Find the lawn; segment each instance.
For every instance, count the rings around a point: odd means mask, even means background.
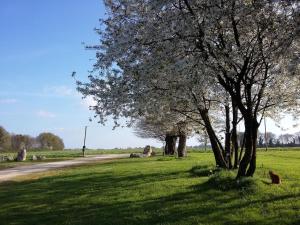
[[[90,225],[94,224],[109,225],[123,225],[127,224],[140,225],[144,224],[159,225],[176,224],[180,225],[209,224],[215,225],[222,224],[234,225],[239,224],[300,224],[300,151],[276,151],[264,152],[260,151],[258,155],[258,166],[255,178],[242,180],[238,184],[234,179],[234,173],[226,171],[217,172],[213,175],[208,176],[213,166],[213,158],[211,153],[190,153],[186,159],[180,159],[159,156],[151,158],[133,159],[122,159],[115,161],[62,169],[20,179],[13,182],[0,184],[0,224],[6,225],[35,224],[79,224]],[[281,175],[283,181],[282,185],[271,185],[267,174],[270,169]]]

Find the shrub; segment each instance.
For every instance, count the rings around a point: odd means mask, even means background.
[[[259,189],[257,180],[251,177],[245,177],[238,179],[236,179],[236,174],[234,171],[224,170],[220,170],[218,171],[217,171],[209,178],[208,183],[211,186],[215,187],[215,188],[223,191],[232,190],[234,189],[242,192],[251,193],[255,192]]]

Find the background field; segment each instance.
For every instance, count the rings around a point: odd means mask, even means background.
[[[0,162],[0,170],[3,169],[26,165],[34,164],[39,163],[56,161],[67,160],[82,157],[82,149],[67,149],[62,151],[58,151],[46,150],[40,149],[42,150],[31,150],[27,151],[27,157],[26,161],[20,162],[8,161],[10,162]],[[143,148],[130,148],[128,149],[100,149],[94,150],[90,149],[86,150],[86,155],[112,154],[131,153],[135,153],[142,152]],[[269,148],[267,153],[275,151],[277,152],[282,151],[286,152],[287,151],[300,151],[300,147],[296,147],[292,148]],[[205,148],[189,148],[188,151],[190,153],[211,153],[209,147],[205,152]],[[39,155],[46,156],[46,159],[42,161],[30,161],[32,155]],[[18,152],[14,151],[15,152],[0,152],[0,156],[11,156],[16,158]],[[157,155],[162,155],[162,148],[153,148],[153,149]],[[265,153],[265,148],[262,148],[257,150]]]
[[[300,224],[300,151],[272,151],[258,153],[258,166],[255,178],[243,180],[238,183],[234,180],[234,172],[223,171],[207,176],[213,168],[213,158],[211,153],[190,153],[186,160],[160,156],[151,158],[135,159],[123,159],[116,161],[63,169],[40,174],[36,174],[26,178],[20,178],[13,182],[0,184],[0,197],[1,201],[0,220],[1,225],[16,224],[99,224],[103,225],[146,224],[181,224],[271,224]],[[270,169],[280,174],[283,180],[282,186],[270,185],[268,174]]]
[[[0,162],[0,170],[3,169],[10,168],[23,165],[27,165],[39,163],[56,161],[67,160],[82,157],[82,150],[80,149],[74,149],[70,150],[66,149],[67,150],[60,151],[38,150],[31,151],[27,151],[27,157],[26,161],[21,162],[17,162],[11,161]],[[144,150],[141,148],[135,148],[131,149],[119,149],[105,150],[101,149],[95,150],[86,150],[86,155],[92,155],[109,154],[130,153],[137,152],[141,152]],[[34,161],[30,160],[32,155],[39,155],[44,156],[47,158],[45,160],[39,161]],[[16,158],[17,154],[17,152],[2,152],[4,153],[0,153],[0,157],[3,156],[11,156],[15,158]],[[157,149],[153,149],[157,151],[162,151],[158,149]]]

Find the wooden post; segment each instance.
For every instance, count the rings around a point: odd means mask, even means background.
[[[86,145],[85,147],[86,140],[87,126],[85,126],[84,142],[82,150],[83,156],[84,157],[85,157],[85,153]]]
[[[207,134],[205,130],[204,131],[204,146],[205,150],[204,148],[205,152],[207,149]]]

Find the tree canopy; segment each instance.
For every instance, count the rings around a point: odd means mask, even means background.
[[[11,137],[9,133],[1,126],[0,127],[0,150],[9,150],[11,147]]]
[[[258,134],[258,129],[264,114],[275,115],[282,111],[287,111],[297,114],[299,109],[299,87],[300,83],[299,64],[299,27],[300,21],[298,1],[279,1],[259,0],[255,1],[233,0],[211,1],[207,0],[195,1],[189,0],[167,1],[137,1],[105,0],[108,16],[103,21],[104,29],[98,29],[101,40],[100,44],[88,47],[96,50],[97,61],[89,78],[89,82],[83,83],[78,80],[78,90],[85,96],[93,96],[98,104],[92,108],[102,124],[107,117],[112,115],[117,125],[120,117],[127,117],[129,126],[136,119],[157,112],[170,112],[180,115],[205,127],[212,146],[217,166],[231,168],[231,152],[237,153],[237,123],[243,120],[245,131],[244,140],[245,150],[239,166],[238,176],[253,176],[256,166],[256,141]],[[217,128],[220,124],[225,132],[225,146],[219,141]]]
[[[59,150],[63,150],[64,148],[64,144],[62,139],[56,135],[48,132],[46,132],[38,135],[37,140],[40,144],[43,149]]]

